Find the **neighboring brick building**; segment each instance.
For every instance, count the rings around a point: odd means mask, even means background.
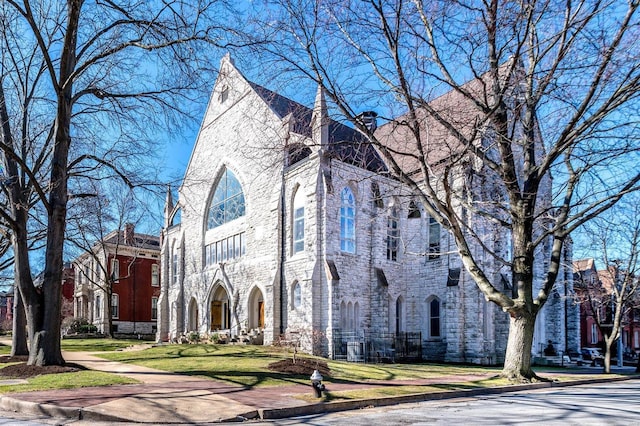
[[[86,319],[97,327],[103,333],[107,325],[107,313],[108,285],[112,288],[111,306],[112,316],[112,334],[117,335],[140,335],[148,337],[156,334],[157,303],[160,291],[159,242],[158,237],[144,234],[135,234],[133,225],[127,224],[124,231],[114,231],[107,235],[104,240],[95,244],[91,253],[85,253],[74,260],[76,274],[74,317]]]
[[[385,175],[386,165],[359,132],[329,119],[324,97],[319,90],[313,110],[246,80],[227,56],[223,61],[175,206],[168,190],[162,239],[162,284],[157,339],[166,340],[186,332],[263,333],[265,345],[281,337],[301,340],[305,350],[333,357],[361,358],[417,356],[432,360],[491,364],[503,361],[509,324],[507,315],[486,300],[462,266],[452,239],[426,212],[413,192]],[[534,345],[534,353],[551,339],[559,350],[578,349],[578,312],[567,308],[556,290],[539,316]],[[502,267],[487,263],[488,271],[508,288],[510,279]],[[509,250],[503,236],[495,234],[485,240],[494,251]],[[540,278],[546,253],[539,253],[536,276]],[[559,272],[571,287],[571,273]],[[481,188],[490,195],[492,187]]]
[[[12,326],[13,312],[13,292],[0,292],[0,330],[6,331],[11,330]]]
[[[75,280],[75,271],[73,263],[65,263],[63,271],[62,294],[62,306],[61,315],[62,319],[74,316],[74,302]]]
[[[600,316],[606,324],[613,312],[608,300],[611,294],[611,289],[617,278],[616,268],[610,265],[609,270],[597,270],[593,258],[575,260],[573,264],[576,299],[580,306],[580,325],[581,335],[580,339],[581,347],[603,347],[603,336],[597,326],[591,304],[589,302],[586,292],[591,291],[596,301],[592,304],[600,309]],[[630,298],[625,309],[626,313],[622,320],[622,340],[624,348],[640,354],[640,303],[638,294],[634,293]],[[614,352],[618,346],[614,345]]]

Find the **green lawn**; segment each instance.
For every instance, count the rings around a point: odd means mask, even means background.
[[[49,374],[37,376],[27,379],[28,383],[24,384],[10,385],[4,385],[0,384],[0,394],[15,392],[23,392],[75,388],[95,386],[104,386],[136,383],[138,381],[128,378],[109,373],[87,370],[74,372],[54,374]]]
[[[67,351],[84,351],[93,352],[114,351],[126,348],[134,345],[138,345],[152,342],[146,342],[141,340],[129,339],[112,339],[101,338],[97,339],[62,339],[61,344],[62,350]]]
[[[132,363],[166,371],[189,375],[206,376],[217,380],[249,386],[283,385],[295,383],[309,384],[309,376],[296,376],[269,371],[267,367],[269,363],[292,356],[288,353],[280,349],[263,346],[246,346],[201,344],[203,345],[164,345],[141,351],[116,352],[99,354],[102,358],[128,363]],[[329,382],[359,382],[371,380],[403,380],[429,378],[449,374],[499,374],[499,368],[485,367],[455,366],[431,364],[359,364],[328,360],[317,358],[328,363],[332,376],[325,379]]]
[[[270,371],[267,367],[272,362],[291,357],[291,353],[284,349],[264,346],[218,345],[208,344],[186,345],[160,345],[141,350],[120,351],[119,349],[142,343],[136,340],[94,339],[75,340],[69,339],[62,342],[63,350],[81,350],[95,352],[102,358],[126,363],[130,363],[181,374],[206,377],[220,381],[249,387],[260,386],[282,386],[292,384],[309,384],[309,375],[294,375]],[[350,363],[305,356],[309,358],[327,362],[331,371],[330,377],[324,377],[327,384],[336,383],[351,383],[392,380],[412,380],[454,375],[448,382],[429,385],[420,385],[416,383],[388,386],[383,384],[375,388],[336,392],[328,391],[326,400],[337,400],[433,392],[447,390],[502,386],[508,384],[506,380],[497,377],[500,371],[499,367],[447,365],[425,363],[407,364],[372,364]],[[89,386],[101,386],[133,382],[119,376],[91,371],[40,376],[30,379],[27,385],[0,386],[0,393],[9,392]],[[565,381],[583,378],[615,377],[616,375],[603,375],[599,369],[584,375],[563,375],[567,369],[544,369],[541,374],[546,377]],[[9,353],[9,347],[0,345],[0,353]]]

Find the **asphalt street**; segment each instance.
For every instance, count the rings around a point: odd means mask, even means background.
[[[620,382],[553,388],[548,389],[443,401],[434,401],[311,416],[260,423],[262,424],[293,425],[346,425],[353,426],[388,425],[584,425],[640,425],[640,379]]]

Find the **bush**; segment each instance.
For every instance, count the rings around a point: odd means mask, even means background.
[[[81,318],[65,318],[62,323],[63,334],[88,334],[97,333],[97,327],[94,325],[89,323],[87,319]]]
[[[201,339],[201,337],[199,333],[195,331],[191,332],[190,332],[188,336],[189,343],[199,343]]]

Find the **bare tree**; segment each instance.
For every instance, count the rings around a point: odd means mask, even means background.
[[[612,345],[621,338],[624,322],[628,320],[635,310],[640,308],[639,274],[640,270],[640,208],[637,203],[637,196],[628,201],[619,205],[584,226],[584,247],[590,247],[588,251],[606,266],[604,270],[598,271],[596,279],[578,279],[575,285],[577,302],[581,303],[594,320],[600,333],[603,337],[605,349],[604,371],[610,373]],[[624,356],[621,352],[618,357]]]
[[[94,292],[102,293],[105,302],[104,317],[106,324],[102,333],[111,338],[113,311],[112,303],[114,284],[131,277],[133,268],[137,258],[151,242],[133,235],[134,227],[142,222],[143,217],[149,206],[138,198],[135,193],[124,185],[117,185],[112,182],[90,181],[92,191],[96,196],[79,199],[73,205],[73,213],[68,217],[67,240],[70,246],[70,252],[77,253],[78,277],[90,286]],[[130,260],[125,268],[113,269],[111,260],[126,255]]]
[[[63,364],[60,348],[60,288],[62,280],[64,237],[69,196],[82,196],[82,188],[74,183],[74,178],[96,172],[96,178],[118,177],[132,187],[143,185],[128,168],[129,160],[154,150],[149,142],[157,140],[160,129],[170,129],[173,118],[188,118],[192,107],[189,97],[199,95],[198,86],[206,81],[210,46],[223,43],[224,29],[215,23],[226,21],[223,1],[213,0],[150,2],[132,0],[123,2],[70,0],[62,2],[6,0],[0,7],[0,20],[3,24],[2,40],[5,57],[19,58],[2,74],[16,81],[31,79],[34,72],[42,72],[33,97],[39,101],[36,109],[27,109],[41,116],[46,125],[40,134],[39,150],[30,151],[30,158],[40,161],[46,180],[33,171],[33,162],[25,162],[23,152],[15,145],[2,143],[4,157],[16,160],[15,169],[8,170],[10,176],[29,175],[42,212],[41,221],[46,230],[42,287],[35,288],[29,269],[26,226],[13,234],[13,246],[17,271],[25,271],[15,277],[26,310],[30,348],[29,365]],[[16,193],[10,192],[10,206],[16,207],[21,205]],[[10,118],[2,117],[3,131],[10,127]],[[31,60],[22,56],[22,52],[32,52]]]
[[[389,174],[418,193],[428,213],[451,233],[465,267],[487,300],[495,303],[511,317],[503,376],[517,382],[538,379],[531,368],[531,353],[535,322],[561,271],[565,241],[576,228],[611,207],[626,194],[637,189],[640,175],[632,165],[638,160],[637,113],[640,80],[638,2],[591,1],[557,2],[548,0],[510,1],[332,0],[304,2],[277,0],[256,11],[254,31],[261,37],[270,37],[272,44],[260,45],[261,69],[273,68],[282,79],[301,77],[320,85],[341,115],[367,136],[388,165]],[[494,259],[510,271],[511,289],[505,291],[495,277],[499,275],[482,263],[478,246],[490,251],[489,241],[483,241],[481,229],[496,228],[510,244],[512,250],[493,250]],[[358,113],[371,108],[387,123],[375,132]],[[536,264],[546,268],[536,281]],[[488,191],[478,191],[481,182]]]
[[[42,149],[43,144],[50,140],[51,119],[43,114],[31,114],[40,103],[38,87],[44,73],[43,63],[39,61],[36,48],[17,49],[10,37],[3,37],[1,46],[0,105],[0,154],[2,171],[0,195],[3,199],[0,209],[0,219],[6,230],[3,235],[11,239],[11,256],[5,259],[4,265],[10,261],[14,272],[14,305],[12,344],[12,355],[27,355],[26,319],[22,295],[19,290],[19,282],[32,287],[34,283],[30,268],[29,252],[42,246],[40,240],[44,229],[41,223],[33,214],[36,210],[38,182],[44,182],[47,171],[48,152]],[[8,36],[15,34],[16,28],[13,24],[14,14],[3,14],[0,22],[2,33]],[[22,76],[17,75],[16,71],[25,68],[30,71]]]

